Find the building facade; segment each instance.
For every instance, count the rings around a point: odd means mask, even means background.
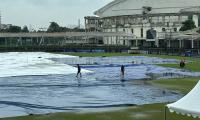
[[[183,22],[189,19],[194,20],[196,27],[200,27],[200,4],[199,0],[189,0],[191,1],[185,0],[149,0],[115,0],[95,12],[94,14],[100,18],[95,17],[102,24],[98,25],[94,25],[101,31],[106,32],[123,32],[130,33],[136,36],[134,39],[131,39],[123,37],[107,37],[103,39],[103,44],[114,45],[124,45],[136,47],[195,47],[199,47],[199,41],[191,41],[183,40],[185,41],[177,40],[171,40],[170,36],[169,34],[178,33],[181,27]],[[86,29],[88,29],[88,24],[86,21]],[[168,39],[170,40],[166,40],[166,34],[168,34]],[[96,24],[98,22],[92,22]],[[195,43],[195,45],[189,45]]]
[[[86,16],[85,19],[85,28],[86,32],[102,32],[102,22],[101,18],[93,16]]]
[[[87,16],[83,19],[85,19],[85,31],[88,32],[102,32],[103,28],[102,30],[102,19],[100,17],[92,16]],[[91,38],[86,38],[86,42],[87,40],[89,44],[103,44],[103,38],[101,37],[89,37]]]
[[[11,24],[0,24],[0,29],[3,30],[8,29],[13,25]]]

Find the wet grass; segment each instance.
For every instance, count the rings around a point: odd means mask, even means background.
[[[181,69],[183,69],[195,72],[199,72],[200,70],[200,58],[190,57],[175,56],[161,55],[145,55],[143,56],[156,57],[167,59],[176,59],[180,60],[185,59],[187,63],[186,64],[185,68],[180,68],[179,64],[161,64],[158,66],[169,67]]]
[[[0,119],[1,120],[163,120],[164,118],[164,108],[165,104],[153,104],[151,105],[147,105],[132,107],[125,109],[124,109],[117,111],[104,112],[88,113],[59,113],[44,115],[37,115],[20,117],[8,118]],[[163,87],[169,89],[179,91],[183,93],[183,94],[187,94],[196,84],[200,78],[200,77],[188,77],[186,78],[179,78],[169,79],[165,80],[165,79],[150,81],[150,84],[157,86]],[[143,55],[136,55],[139,56],[145,56],[154,57],[177,59],[182,60],[180,59],[185,59],[188,61],[193,61],[190,63],[188,63],[184,69],[194,71],[200,71],[200,59],[198,58],[185,57],[177,56],[155,55],[145,55],[141,54]],[[79,56],[86,57],[91,57],[104,56],[108,57],[113,56],[132,56],[134,55],[123,53],[125,54],[119,53],[89,53],[91,54],[85,53],[72,53],[70,54],[66,53],[69,55]],[[169,113],[168,111],[168,120],[200,120],[189,117],[175,114],[176,113]],[[179,65],[175,64],[165,64],[160,66],[179,68]]]
[[[155,104],[151,105],[148,105],[133,107],[128,108],[124,110],[113,111],[109,112],[105,112],[87,113],[59,113],[43,115],[37,115],[20,117],[12,118],[8,118],[0,119],[1,120],[163,120],[164,118],[164,104]],[[172,114],[168,112],[168,120],[200,120],[189,117],[183,116],[175,114]]]
[[[164,79],[149,81],[149,83],[155,86],[159,86],[163,88],[166,88],[171,90],[178,91],[184,94],[186,94],[190,92],[191,90],[197,83],[200,79],[200,77],[187,77],[185,78],[178,78],[168,79]]]
[[[185,67],[186,68],[179,68],[181,67],[177,64],[161,64],[158,66],[167,67],[175,68],[188,70],[194,72],[200,72],[200,62],[196,63],[187,63]]]

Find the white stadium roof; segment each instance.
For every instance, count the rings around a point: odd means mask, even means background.
[[[178,13],[182,10],[191,11],[195,11],[193,10],[200,12],[200,1],[198,0],[114,0],[114,1],[108,4],[95,12],[95,14],[101,17],[119,16],[126,15],[133,15],[142,14],[142,8],[146,6],[151,7],[152,7],[152,11],[151,12],[152,14],[163,13]]]

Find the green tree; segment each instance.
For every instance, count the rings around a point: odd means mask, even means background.
[[[79,27],[73,28],[69,28],[60,26],[55,22],[51,22],[50,26],[48,27],[47,32],[51,32],[49,33],[56,32],[83,32],[86,30],[82,29],[78,28]],[[38,32],[40,32],[39,30]]]
[[[72,29],[72,31],[77,32],[84,32],[86,30],[81,28],[76,27]]]
[[[199,30],[196,31],[199,33],[200,33],[200,27]]]
[[[49,28],[48,26],[47,32],[60,32],[61,30],[60,31],[60,26],[55,22],[51,22]]]
[[[17,33],[21,32],[21,27],[17,26],[10,26],[10,28],[6,30],[8,31],[6,32]]]
[[[24,26],[22,30],[22,32],[28,33],[29,31],[27,26]]]
[[[184,31],[191,30],[195,28],[196,28],[195,22],[192,20],[187,20],[181,24],[183,24],[183,25],[180,29],[180,31]]]
[[[71,29],[66,27],[60,27],[60,31],[63,32],[71,32]]]

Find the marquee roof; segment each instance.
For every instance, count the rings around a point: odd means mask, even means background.
[[[170,110],[170,112],[175,112],[179,114],[191,116],[195,118],[198,117],[200,118],[200,80],[198,83],[191,92],[180,100],[172,104],[167,105],[167,106]]]

